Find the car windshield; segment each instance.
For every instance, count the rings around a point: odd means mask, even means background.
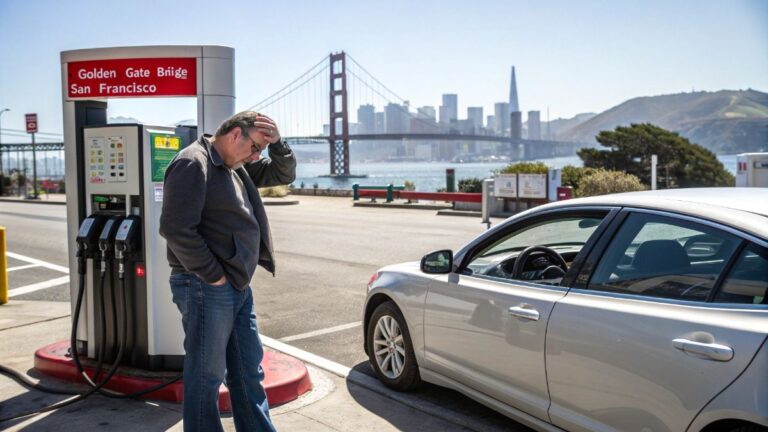
[[[592,234],[600,223],[603,217],[576,217],[551,221],[547,221],[527,227],[521,230],[486,249],[480,256],[483,257],[516,250],[520,250],[532,245],[559,246],[582,246]]]

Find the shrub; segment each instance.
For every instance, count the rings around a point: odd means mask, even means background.
[[[458,185],[458,191],[461,192],[474,193],[478,193],[482,192],[482,184],[483,180],[478,178],[468,178],[466,179],[459,180]]]
[[[409,180],[405,180],[403,186],[404,184],[404,190],[407,191],[415,191],[415,184],[414,182]]]
[[[576,192],[576,196],[583,197],[625,192],[646,190],[646,186],[642,184],[639,178],[633,175],[618,171],[613,171],[598,169],[592,173],[583,177]]]
[[[281,198],[287,196],[290,192],[289,188],[286,186],[279,185],[281,186],[277,186],[261,188],[260,187],[259,192],[260,196],[265,197],[270,197]]]
[[[594,173],[598,170],[594,168],[584,167],[578,167],[571,165],[567,165],[562,168],[561,172],[562,178],[561,182],[562,186],[570,186],[576,190],[579,186],[581,181],[584,177]]]
[[[498,173],[505,174],[510,174],[514,173],[523,174],[548,174],[549,168],[547,165],[542,162],[538,161],[536,162],[518,162],[507,166],[498,171]]]

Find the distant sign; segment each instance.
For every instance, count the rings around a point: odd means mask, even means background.
[[[188,96],[197,96],[196,58],[138,58],[136,59],[117,59],[71,62],[67,63],[67,94],[69,99],[125,97]]]
[[[497,174],[494,178],[494,194],[496,197],[517,198],[517,174]]]
[[[26,131],[28,133],[37,133],[38,131],[38,123],[37,116],[38,115],[35,113],[25,115]]]
[[[518,177],[519,198],[547,198],[547,174],[519,174]]]

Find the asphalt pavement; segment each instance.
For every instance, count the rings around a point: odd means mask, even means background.
[[[378,268],[393,263],[417,260],[430,251],[448,248],[456,250],[486,228],[478,218],[438,216],[434,210],[388,209],[353,207],[350,198],[298,196],[299,205],[267,207],[276,252],[277,272],[274,278],[262,269],[258,270],[252,282],[260,332],[266,336],[350,369],[359,374],[372,375],[363,347],[361,313],[367,281]],[[0,201],[0,226],[6,226],[10,290],[33,287],[31,291],[14,295],[11,300],[25,300],[69,302],[69,286],[66,282],[67,255],[72,248],[67,246],[65,206]],[[463,418],[477,419],[480,424],[519,430],[520,426],[503,416],[453,391],[429,385],[409,396],[431,406],[438,406]]]

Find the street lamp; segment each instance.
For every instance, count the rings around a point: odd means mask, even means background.
[[[0,196],[3,196],[4,192],[4,181],[5,173],[3,169],[2,156],[2,152],[1,141],[0,144],[0,173],[3,173],[0,176]],[[1,124],[2,114],[11,110],[9,108],[5,108],[0,111],[0,142],[2,138],[2,129]]]

